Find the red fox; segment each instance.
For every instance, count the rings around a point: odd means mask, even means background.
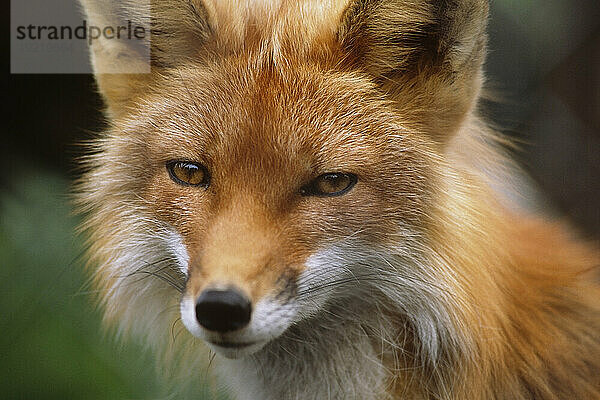
[[[595,246],[575,240],[565,226],[525,211],[496,189],[510,180],[509,167],[478,111],[486,49],[487,0],[295,0],[155,0],[145,12],[140,2],[82,0],[88,20],[97,27],[127,21],[150,27],[150,73],[104,73],[104,66],[143,66],[139,51],[101,36],[91,46],[98,87],[105,101],[109,126],[87,158],[77,197],[90,239],[89,256],[107,321],[122,332],[145,340],[160,354],[176,361],[191,381],[204,376],[205,344],[216,356],[211,368],[236,399],[451,399],[600,399],[600,292],[597,277],[600,256]],[[187,330],[174,340],[171,331],[180,320]]]

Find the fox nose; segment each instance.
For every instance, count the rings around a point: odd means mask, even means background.
[[[200,325],[209,330],[223,333],[240,329],[248,325],[251,317],[251,303],[247,298],[237,291],[233,289],[227,290],[205,290],[198,298],[195,306],[196,318]]]

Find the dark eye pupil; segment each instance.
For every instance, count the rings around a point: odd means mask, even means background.
[[[190,164],[184,164],[179,167],[179,168],[188,179],[193,179],[199,168],[195,166]]]

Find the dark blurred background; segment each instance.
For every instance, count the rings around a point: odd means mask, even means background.
[[[0,393],[11,399],[147,399],[170,398],[156,381],[150,357],[136,344],[119,345],[101,330],[100,317],[89,298],[81,258],[81,239],[74,234],[77,218],[72,215],[68,196],[69,184],[77,175],[74,158],[82,152],[76,144],[102,128],[101,101],[95,91],[93,77],[89,75],[11,75],[9,65],[10,50],[9,39],[4,39],[2,55],[6,84],[5,105],[8,121],[2,129],[0,172],[0,305],[3,316],[0,320]],[[569,218],[583,236],[596,240],[600,235],[600,48],[600,2],[596,0],[496,0],[492,2],[490,51],[487,64],[488,86],[499,101],[485,103],[485,112],[501,131],[517,140],[521,147],[514,155],[528,173],[556,216]],[[8,4],[3,16],[9,18]]]

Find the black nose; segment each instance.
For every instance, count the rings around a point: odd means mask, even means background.
[[[251,303],[245,296],[234,290],[205,290],[198,298],[195,309],[197,321],[205,328],[212,331],[225,332],[241,329],[249,323],[251,316]]]

